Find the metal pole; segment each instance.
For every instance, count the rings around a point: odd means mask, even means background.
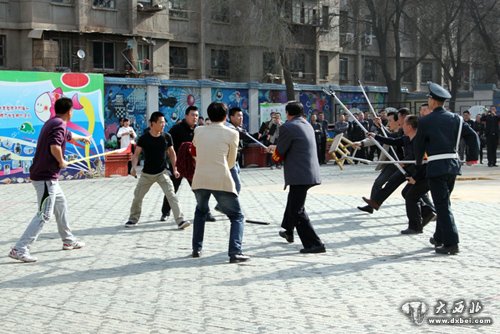
[[[329,95],[334,97],[335,99],[341,106],[354,120],[358,125],[363,130],[365,134],[368,132],[359,121],[351,112],[340,100],[336,95],[334,91],[330,90],[331,91],[325,91],[327,90],[323,89],[324,92]],[[378,141],[373,138],[372,139],[377,147],[388,157],[388,159],[392,161],[398,169],[403,175],[407,175],[405,171],[400,165],[383,147]]]

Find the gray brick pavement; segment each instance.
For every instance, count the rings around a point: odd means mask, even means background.
[[[433,222],[421,236],[400,236],[399,232],[406,224],[404,205],[399,193],[393,195],[381,210],[372,215],[363,214],[354,208],[362,203],[359,196],[368,194],[375,172],[367,166],[349,166],[343,173],[330,164],[321,168],[325,184],[312,190],[305,206],[328,250],[324,255],[299,255],[300,241],[290,245],[277,236],[287,193],[283,191],[281,170],[247,169],[242,172],[243,188],[241,199],[246,218],[271,221],[271,225],[245,224],[244,251],[253,257],[251,262],[237,265],[227,263],[228,221],[217,213],[218,222],[207,223],[203,258],[190,259],[191,228],[180,232],[172,221],[159,222],[162,195],[159,187],[154,186],[145,198],[140,225],[133,229],[124,229],[136,179],[130,178],[113,178],[63,182],[62,187],[67,195],[75,234],[87,242],[87,248],[63,252],[54,222],[48,224],[31,251],[40,261],[33,264],[18,263],[6,257],[9,248],[21,234],[35,209],[35,194],[30,184],[2,186],[0,254],[0,333],[324,333],[329,332],[364,333],[398,333],[402,332],[429,333],[489,333],[500,332],[496,322],[491,326],[415,326],[398,310],[406,300],[421,300],[434,307],[438,299],[451,303],[459,299],[479,300],[485,305],[480,315],[500,320],[498,208],[500,201],[454,201],[453,206],[461,237],[461,253],[457,256],[436,256],[428,243],[434,227]],[[498,179],[457,182],[457,193],[469,189],[487,189],[498,187]],[[183,183],[179,195],[186,217],[193,218],[195,201],[187,185]],[[477,168],[468,174],[491,177],[491,170]]]

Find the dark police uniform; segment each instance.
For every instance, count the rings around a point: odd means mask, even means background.
[[[478,137],[468,124],[462,122],[459,116],[446,110],[441,106],[436,108],[428,115],[420,119],[417,133],[414,142],[415,155],[417,165],[421,164],[425,153],[428,155],[427,177],[437,213],[436,231],[433,240],[436,246],[436,253],[449,254],[456,254],[458,251],[459,235],[450,206],[450,195],[454,187],[456,176],[460,174],[461,164],[458,158],[457,149],[457,140],[460,131],[470,150],[467,156],[468,161],[477,160],[478,152]],[[443,101],[451,97],[448,91],[432,82],[429,87],[431,98],[438,101]]]

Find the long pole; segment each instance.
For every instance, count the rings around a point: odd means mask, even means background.
[[[365,134],[368,132],[360,122],[342,102],[336,95],[334,91],[330,90],[330,91],[323,89],[324,92],[329,95],[333,97],[339,104],[349,115],[358,125],[364,132]],[[398,169],[403,175],[407,175],[405,171],[399,164],[383,147],[378,141],[373,138],[372,139],[375,144],[388,158],[388,159],[392,161]]]
[[[125,148],[119,149],[102,153],[97,154],[82,158],[69,161],[68,164],[69,165],[75,164],[80,162],[85,161],[96,158],[113,154],[122,153],[128,152],[126,151],[129,150],[129,146]]]
[[[358,80],[359,85],[362,90],[362,92],[369,106],[369,108],[371,112],[374,117],[378,117],[370,101],[362,84],[360,80]],[[384,126],[385,125],[381,124],[380,128],[384,137],[388,137],[387,132],[386,134]],[[391,146],[390,145],[390,149],[396,160],[398,160],[397,155],[393,147]]]

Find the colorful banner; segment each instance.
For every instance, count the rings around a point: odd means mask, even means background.
[[[285,103],[289,100],[287,100],[286,91],[284,90],[259,90],[259,104],[268,102],[269,103]]]
[[[228,107],[229,110],[234,107],[240,107],[243,113],[243,125],[248,132],[249,128],[249,123],[248,100],[248,90],[244,89],[238,90],[226,88],[212,88],[212,101],[225,103]]]
[[[159,111],[164,113],[166,122],[165,129],[166,133],[175,123],[184,119],[186,109],[190,106],[194,106],[198,107],[200,116],[206,117],[206,113],[201,108],[201,93],[200,89],[196,88],[172,87],[159,87]]]
[[[67,143],[64,159],[70,160],[102,153],[104,149],[103,90],[104,82],[101,74],[31,72],[0,71],[0,184],[20,183],[29,181],[29,169],[32,163],[40,130],[46,121],[55,115],[54,102],[61,97],[71,98],[73,102],[73,117],[66,127],[74,133],[92,137],[92,143],[88,145]],[[103,161],[99,159],[93,159],[79,163],[70,166],[61,173],[61,179],[67,179],[91,177],[103,174]]]
[[[106,149],[111,150],[119,148],[116,134],[117,134],[120,125],[119,122],[121,118],[129,118],[130,124],[134,129],[138,136],[142,135],[144,129],[148,127],[146,91],[146,86],[123,85],[115,84],[105,85],[105,94],[106,98],[105,107],[105,127]]]

